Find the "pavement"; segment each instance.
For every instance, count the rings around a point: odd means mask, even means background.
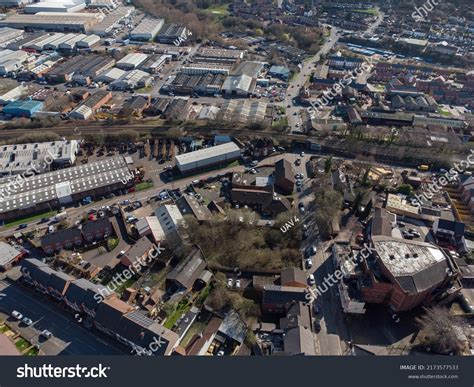
[[[39,346],[40,350],[46,355],[124,355],[125,353],[114,345],[111,339],[97,331],[97,335],[77,323],[72,315],[71,311],[67,310],[60,304],[43,298],[47,297],[29,288],[25,288],[17,283],[11,284],[5,280],[0,280],[0,291],[5,294],[0,301],[0,315],[6,318],[9,324],[28,341]],[[34,321],[30,327],[10,317],[14,309]],[[46,329],[54,335],[49,340],[39,336],[41,332]]]

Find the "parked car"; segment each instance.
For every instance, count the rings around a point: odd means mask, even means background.
[[[241,287],[241,283],[240,279],[237,279],[235,282],[235,286],[236,288],[240,288]]]
[[[313,264],[312,259],[308,258],[305,261],[306,268],[309,269],[311,268]]]
[[[49,331],[45,329],[45,331],[44,329],[41,333],[41,335],[44,337],[48,339],[52,337],[52,333]]]
[[[304,157],[305,156],[305,152],[303,150],[300,154],[301,157]]]
[[[313,274],[310,274],[308,278],[308,284],[311,286],[315,285],[315,278]]]
[[[308,251],[310,255],[315,255],[317,253],[317,249],[316,246],[312,245],[308,248]]]
[[[298,205],[299,211],[302,215],[305,211],[304,205],[303,203],[299,203]]]
[[[18,227],[19,230],[24,229],[28,227],[28,224],[24,223],[26,224],[20,224]]]
[[[227,285],[230,289],[233,285],[233,280],[232,278],[228,278],[227,281]]]
[[[29,326],[33,324],[33,322],[30,318],[24,317],[22,320],[22,321],[24,324]]]
[[[320,308],[317,302],[314,302],[313,305],[313,310],[315,314],[319,314],[320,312]]]
[[[299,158],[295,160],[295,165],[297,166],[301,165],[301,158],[300,160]]]
[[[21,320],[23,317],[23,315],[19,312],[15,310],[12,312],[12,316],[16,318],[17,320]]]

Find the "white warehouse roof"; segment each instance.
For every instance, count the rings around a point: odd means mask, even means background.
[[[123,58],[117,62],[117,67],[123,66],[128,67],[132,67],[130,66],[136,67],[138,66],[148,58],[148,54],[138,53],[132,53],[127,55]]]
[[[184,154],[175,156],[176,161],[178,165],[182,165],[196,162],[212,158],[218,156],[222,156],[232,152],[240,151],[240,149],[234,142],[230,142],[224,144],[215,146]]]

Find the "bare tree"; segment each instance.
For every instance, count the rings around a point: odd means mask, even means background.
[[[432,352],[440,354],[459,354],[462,350],[462,344],[459,337],[463,334],[465,327],[465,322],[449,313],[449,310],[441,307],[436,306],[434,307],[425,309],[425,314],[416,320],[420,326],[422,334],[422,340],[423,344],[431,348]]]

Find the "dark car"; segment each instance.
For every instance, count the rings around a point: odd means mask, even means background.
[[[314,325],[314,330],[317,334],[318,333],[321,331],[321,325],[319,321],[315,320]]]
[[[39,223],[45,223],[49,221],[51,219],[47,217],[45,217],[41,219]]]
[[[18,227],[19,230],[24,229],[28,227],[28,224],[20,224]]]

